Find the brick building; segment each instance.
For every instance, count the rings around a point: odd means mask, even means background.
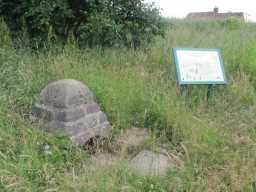
[[[223,20],[231,17],[241,19],[243,21],[245,21],[245,17],[243,12],[234,12],[220,13],[218,8],[216,7],[212,10],[214,11],[206,12],[193,12],[188,14],[186,18],[188,19],[199,20],[205,20],[203,19],[210,20]]]

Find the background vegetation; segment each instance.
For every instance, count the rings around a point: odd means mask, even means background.
[[[86,47],[99,46],[114,46],[118,47],[123,46],[136,47],[150,41],[154,35],[163,35],[164,31],[164,24],[159,12],[158,8],[151,4],[145,4],[143,0],[134,0],[130,1],[124,0],[39,0],[16,0],[12,1],[6,0],[0,0],[0,13],[9,27],[13,38],[20,37],[25,30],[28,34],[31,42],[34,47],[40,47],[45,46],[46,40],[66,42],[70,35],[78,41],[80,46]]]
[[[49,43],[49,50],[32,50],[28,47],[13,48],[11,40],[11,33],[5,23],[1,20],[0,25],[0,155],[0,191],[7,191],[130,191],[158,191],[256,191],[256,122],[255,118],[256,110],[256,78],[255,74],[256,58],[256,26],[252,24],[237,24],[226,22],[199,23],[182,21],[170,21],[166,38],[158,37],[152,44],[140,48],[136,50],[123,48],[119,49],[107,48],[79,49],[76,41],[71,40],[63,47],[53,43]],[[119,132],[132,126],[145,127],[153,130],[156,136],[155,142],[160,141],[167,143],[167,147],[183,160],[185,164],[183,168],[171,171],[165,179],[158,178],[142,177],[133,173],[124,165],[116,165],[91,171],[87,169],[86,162],[89,156],[88,152],[72,146],[66,138],[56,137],[40,132],[29,120],[31,106],[35,101],[40,91],[48,82],[64,78],[74,78],[87,84],[94,93],[99,103],[108,116],[114,128],[114,136],[119,134]],[[225,68],[229,83],[227,86],[217,86],[213,88],[209,102],[206,102],[207,86],[189,86],[182,93],[176,83],[175,70],[171,51],[172,47],[197,47],[206,48],[211,47],[222,48]],[[50,145],[53,153],[45,156],[41,149],[44,144]],[[19,41],[26,45],[25,41]]]

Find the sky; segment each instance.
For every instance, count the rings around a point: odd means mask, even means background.
[[[245,14],[246,19],[250,21],[256,21],[256,0],[144,0],[147,2],[153,2],[162,9],[162,12],[163,16],[180,18],[184,17],[190,12],[197,12],[212,11],[214,7],[218,7],[219,8],[219,12],[244,12]]]

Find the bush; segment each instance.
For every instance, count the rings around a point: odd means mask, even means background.
[[[10,36],[9,32],[10,33],[8,28],[1,18],[0,19],[0,35],[1,33],[0,38],[0,48],[5,47],[10,47],[11,45],[11,40]]]
[[[123,45],[136,47],[145,42],[150,42],[153,36],[158,35],[163,35],[164,31],[164,24],[158,9],[154,6],[143,2],[145,0],[101,0],[103,1],[95,0],[23,0],[13,0],[15,1],[2,0],[0,3],[0,13],[9,27],[14,37],[16,37],[25,28],[33,41],[35,39],[40,42],[45,42],[46,40],[52,40],[52,37],[66,41],[71,34],[78,40],[80,45],[85,46],[103,45],[104,46]],[[49,39],[49,33],[51,34]]]
[[[229,17],[231,18],[226,19],[222,22],[223,26],[231,30],[240,29],[244,26],[245,22],[240,19],[238,19],[234,17]]]

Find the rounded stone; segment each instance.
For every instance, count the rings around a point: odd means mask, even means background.
[[[164,176],[166,175],[168,170],[171,168],[175,167],[175,165],[170,161],[169,157],[162,154],[155,153],[151,151],[147,150],[145,150],[141,152],[131,160],[130,165],[131,168],[135,170],[141,174],[145,176]]]
[[[44,105],[53,107],[62,108],[67,108],[67,107],[79,105],[89,103],[87,102],[93,101],[93,95],[90,91],[89,88],[79,81],[74,80],[70,79],[64,79],[66,80],[61,80],[50,83],[48,86],[43,89],[40,95],[40,101],[39,99],[40,104],[44,104]]]
[[[112,128],[110,124],[107,119],[106,115],[101,111],[99,105],[95,101],[92,93],[87,86],[80,82],[75,80],[69,79],[56,81],[51,83],[47,86],[41,91],[39,101],[33,106],[32,113],[32,119],[38,122],[41,128],[46,131],[53,132],[62,132],[66,135],[70,137],[73,142],[78,145],[82,145],[94,137],[107,137],[110,133]]]

